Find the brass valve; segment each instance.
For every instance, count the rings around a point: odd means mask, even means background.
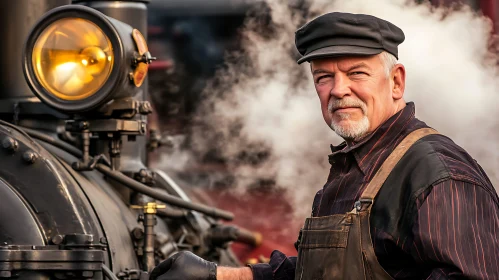
[[[157,209],[165,209],[166,207],[166,205],[158,204],[154,202],[149,202],[145,205],[131,205],[131,208],[134,209],[143,209],[145,214],[155,214],[157,213]]]

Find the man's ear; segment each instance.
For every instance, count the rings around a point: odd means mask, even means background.
[[[392,97],[394,100],[398,100],[402,98],[405,90],[405,77],[406,73],[405,68],[402,64],[396,64],[393,68],[391,72],[391,77],[392,83],[390,83],[392,87]]]

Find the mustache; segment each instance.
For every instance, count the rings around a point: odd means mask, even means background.
[[[367,110],[367,106],[365,103],[358,99],[351,99],[353,98],[345,99],[340,99],[330,98],[328,104],[328,110],[331,114],[332,113],[336,110],[342,108],[352,107],[361,108],[361,109],[365,115]]]

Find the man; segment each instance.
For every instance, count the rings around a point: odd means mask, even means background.
[[[402,30],[387,21],[368,15],[337,13],[330,13],[315,19],[296,31],[296,46],[302,56],[297,63],[309,61],[325,122],[346,141],[333,149],[329,159],[331,167],[327,183],[316,195],[312,209],[312,217],[307,220],[297,243],[298,257],[287,257],[277,251],[272,252],[270,263],[235,269],[220,267],[185,252],[178,253],[158,266],[151,274],[151,279],[219,280],[228,279],[408,279],[499,279],[499,200],[493,187],[483,170],[467,153],[448,138],[437,133],[415,117],[415,106],[403,100],[406,73],[404,66],[397,63],[399,45],[405,39]]]

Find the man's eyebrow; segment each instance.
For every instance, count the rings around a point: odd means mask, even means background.
[[[325,69],[317,69],[313,71],[312,74],[314,75],[318,74],[322,74],[326,73],[328,74],[332,74],[332,72],[324,70]]]
[[[349,69],[345,72],[351,72],[349,71],[355,70],[361,68],[367,68],[368,70],[372,70],[366,63],[362,62],[359,63],[354,65],[348,68]]]
[[[369,70],[373,70],[364,62],[360,62],[349,67],[345,72],[349,72],[360,68],[366,68]],[[322,69],[314,69],[312,73],[313,75],[322,74],[334,74],[334,72],[329,71]]]

